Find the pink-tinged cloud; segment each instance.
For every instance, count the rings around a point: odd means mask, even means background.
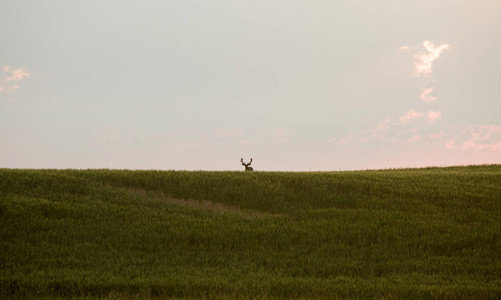
[[[466,128],[457,136],[448,140],[446,144],[446,148],[453,149],[465,150],[484,151],[501,151],[501,126],[497,125],[473,125]]]
[[[19,85],[13,85],[15,86],[5,87],[0,87],[0,93],[4,93],[8,94],[12,92],[17,89],[19,89]]]
[[[397,49],[401,50],[407,50],[410,48],[407,46],[402,46]]]
[[[441,117],[441,111],[429,111],[427,114],[427,120],[431,123],[435,122],[435,121],[440,119]]]
[[[418,112],[413,109],[408,112],[400,117],[400,122],[403,124],[409,123],[411,121],[417,119],[425,118],[429,123],[432,123],[441,118],[441,111],[430,111],[426,113],[420,112]]]
[[[389,117],[388,117],[383,121],[379,122],[376,128],[370,129],[367,131],[373,134],[376,134],[380,132],[388,130],[390,128],[389,123]]]
[[[423,117],[424,115],[423,113],[417,112],[413,109],[411,109],[411,110],[402,116],[400,117],[400,121],[403,125],[411,120]]]
[[[20,69],[14,70],[12,71],[12,75],[6,79],[7,82],[11,81],[15,81],[22,80],[25,78],[30,77],[31,73],[21,68]]]
[[[433,90],[433,88],[429,88],[424,90],[423,91],[420,96],[420,97],[424,102],[429,103],[430,103],[436,100],[436,97],[430,96],[430,94]]]
[[[443,44],[437,47],[428,40],[423,42],[423,46],[427,49],[427,53],[420,53],[415,56],[416,60],[415,65],[415,77],[426,77],[431,76],[433,61],[437,60],[443,51],[449,48],[449,44]]]
[[[10,67],[9,66],[6,66],[2,67],[2,70],[6,73],[8,73],[10,69]]]
[[[440,131],[440,132],[433,134],[429,135],[429,137],[430,139],[434,139],[444,136],[445,132],[444,131]]]

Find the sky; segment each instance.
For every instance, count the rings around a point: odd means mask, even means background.
[[[413,1],[391,0],[314,1],[274,0],[231,1],[227,0],[145,1],[119,0],[17,0],[0,2],[0,168],[10,168],[204,170],[245,170],[239,160],[253,158],[252,167],[257,171],[335,171],[501,163],[501,0],[427,0]]]

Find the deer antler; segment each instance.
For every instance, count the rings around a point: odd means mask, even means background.
[[[241,158],[241,162],[244,167],[245,165],[245,171],[253,171],[253,168],[252,167],[248,167],[250,166],[252,162],[252,158],[251,158],[249,163],[245,163],[243,160],[243,158]]]

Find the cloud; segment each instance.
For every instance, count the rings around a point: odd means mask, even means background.
[[[428,122],[432,123],[441,118],[441,111],[429,111],[426,116],[428,121]]]
[[[426,113],[420,112],[418,112],[413,109],[410,110],[410,111],[403,115],[399,117],[400,121],[400,123],[404,124],[408,123],[412,120],[425,118],[429,123],[432,123],[441,118],[441,111],[430,111]]]
[[[439,132],[434,134],[430,134],[429,137],[430,139],[434,139],[444,136],[445,132],[446,131],[441,131]]]
[[[20,69],[14,70],[13,69],[12,74],[11,76],[6,78],[7,83],[8,82],[13,81],[23,80],[25,78],[30,77],[31,73],[21,68]],[[4,70],[5,72],[5,67]],[[8,68],[7,69],[8,71]]]
[[[10,66],[5,66],[1,68],[7,75],[5,78],[6,85],[2,86],[0,86],[0,93],[4,93],[7,94],[11,93],[16,90],[19,89],[19,85],[12,83],[15,81],[23,80],[31,75],[31,73],[26,71],[26,70],[21,68],[16,70],[11,70]],[[11,73],[10,75],[8,74]]]
[[[422,53],[424,52],[419,53],[415,56],[416,60],[415,65],[415,77],[428,77],[432,74],[432,70],[433,62],[438,59],[442,52],[450,47],[448,44],[443,44],[437,47],[428,40],[423,42],[423,46],[427,49],[427,53]]]
[[[14,86],[6,87],[0,87],[0,93],[3,93],[8,94],[14,91],[15,90],[19,89],[19,85],[12,85]]]
[[[385,120],[378,123],[377,127],[373,128],[374,129],[370,129],[367,131],[373,134],[377,134],[380,132],[385,131],[390,128],[389,124],[390,118],[388,117],[387,116]]]
[[[370,135],[359,138],[359,141],[363,143],[367,142],[374,138],[377,139],[381,140],[385,140],[386,135],[388,130],[389,130],[391,125],[390,122],[390,118],[389,116],[385,118],[385,120],[378,122],[376,127],[366,130],[366,133],[370,133],[368,134]]]
[[[403,125],[404,124],[414,119],[421,118],[424,116],[424,113],[417,112],[413,109],[408,112],[400,117],[400,121]]]
[[[420,96],[420,97],[424,102],[429,103],[430,103],[436,100],[436,97],[431,96],[429,95],[433,90],[433,88],[429,88],[424,90],[423,91]]]
[[[397,49],[401,50],[407,50],[410,48],[407,46],[402,46]]]
[[[463,130],[460,134],[455,137],[448,140],[446,144],[446,148],[451,149],[467,150],[484,151],[501,151],[501,126],[497,125],[471,125]]]
[[[413,57],[415,58],[414,67],[415,67],[413,75],[414,77],[418,77],[425,78],[425,86],[422,91],[420,95],[420,99],[427,103],[431,103],[437,100],[437,98],[430,95],[434,89],[430,87],[426,87],[430,82],[434,82],[434,80],[429,80],[433,72],[433,62],[439,58],[442,52],[450,47],[448,44],[443,44],[437,47],[432,43],[428,39],[422,43],[426,51],[420,52]]]

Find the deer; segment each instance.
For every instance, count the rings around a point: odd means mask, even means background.
[[[252,158],[251,158],[249,163],[244,163],[243,158],[241,158],[241,162],[244,167],[245,165],[245,171],[253,171],[253,168],[251,167],[250,166],[252,162]]]

